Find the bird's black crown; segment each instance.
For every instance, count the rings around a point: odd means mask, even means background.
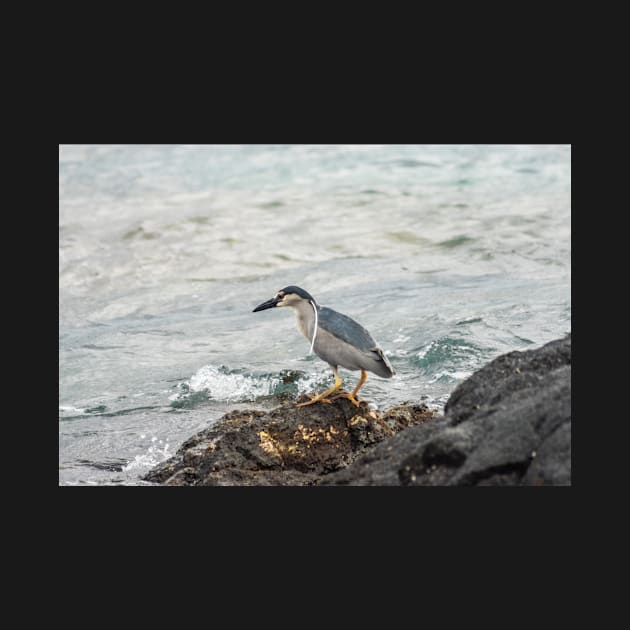
[[[306,300],[316,301],[309,293],[303,289],[299,287],[294,285],[290,285],[282,289],[282,291],[285,295],[290,294],[295,294]]]

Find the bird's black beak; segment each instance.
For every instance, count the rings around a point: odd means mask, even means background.
[[[282,298],[278,298],[277,296],[257,306],[252,312],[256,312],[264,310],[275,307],[276,306],[278,302],[280,302]]]

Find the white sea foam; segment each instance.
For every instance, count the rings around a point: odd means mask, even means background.
[[[298,395],[312,391],[322,386],[327,375],[332,375],[329,369],[328,371],[324,371],[307,374],[297,380]]]
[[[170,401],[180,401],[198,392],[207,392],[208,396],[213,400],[228,402],[243,402],[273,395],[283,383],[281,375],[262,375],[233,373],[211,365],[206,365],[201,368],[187,381],[178,386],[179,391],[168,397]],[[327,375],[323,372],[315,372],[301,376],[294,381],[298,395],[311,391],[322,385]]]
[[[416,356],[420,359],[424,359],[429,351],[436,347],[437,343],[435,341],[431,341],[427,346],[419,351],[418,351]]]
[[[411,337],[407,335],[400,334],[391,342],[397,344],[401,343],[405,343],[411,339]]]
[[[151,438],[152,443],[145,453],[136,456],[126,465],[122,469],[123,473],[139,469],[149,469],[167,459],[172,455],[169,452],[169,445],[168,441],[158,440],[155,436]]]
[[[80,415],[84,414],[86,410],[81,408],[77,408],[73,406],[67,405],[59,405],[59,415],[61,416]]]
[[[433,378],[426,382],[431,384],[446,378],[450,381],[457,381],[465,379],[473,373],[472,371],[459,371],[441,370],[434,375]]]
[[[183,391],[178,392],[169,397],[169,400],[176,401],[188,396],[192,393],[206,391],[213,400],[236,402],[253,400],[260,397],[271,395],[280,382],[280,377],[256,377],[252,375],[226,372],[212,365],[206,365],[201,368],[184,384]]]

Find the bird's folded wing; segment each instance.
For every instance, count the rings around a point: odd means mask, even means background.
[[[367,330],[351,318],[327,307],[321,307],[319,311],[319,320],[318,325],[326,331],[356,348],[364,352],[369,353],[378,349],[376,342]]]

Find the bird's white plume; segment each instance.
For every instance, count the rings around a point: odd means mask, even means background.
[[[313,336],[310,349],[309,354],[313,354],[313,349],[316,336],[318,327],[318,316],[317,309],[313,301],[310,301],[310,303],[313,308],[315,315],[315,323],[314,327]]]

